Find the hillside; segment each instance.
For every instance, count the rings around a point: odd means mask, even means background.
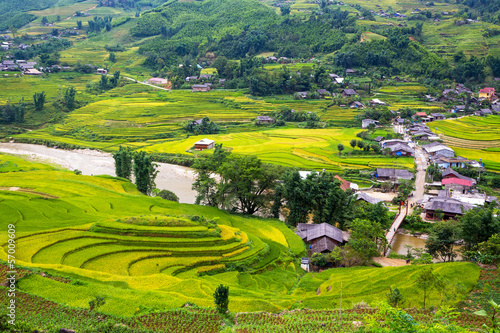
[[[17,235],[16,259],[18,265],[44,271],[61,278],[51,278],[36,274],[29,274],[18,282],[20,291],[73,307],[84,308],[93,295],[104,295],[107,301],[102,309],[104,313],[122,316],[131,316],[143,311],[177,308],[188,302],[208,308],[212,303],[211,293],[220,282],[231,287],[230,311],[277,311],[296,308],[325,308],[326,304],[337,303],[339,296],[338,282],[344,280],[344,305],[349,306],[360,301],[373,302],[384,298],[387,287],[397,285],[407,296],[408,304],[418,304],[420,300],[419,292],[414,286],[414,279],[421,266],[390,268],[369,268],[359,267],[329,270],[319,274],[304,274],[297,261],[305,252],[303,241],[280,221],[237,216],[210,207],[181,204],[140,195],[132,184],[121,179],[101,176],[84,176],[11,157],[7,155],[0,155],[1,168],[0,187],[0,209],[3,213],[2,224],[5,230],[9,224],[14,224]],[[478,277],[479,269],[471,263],[437,264],[434,270],[449,279],[451,287],[460,284],[465,288],[459,294],[471,289]],[[6,260],[7,242],[3,243],[1,257]],[[435,292],[429,302],[440,302],[440,296]],[[2,232],[2,238],[5,242],[6,233]]]

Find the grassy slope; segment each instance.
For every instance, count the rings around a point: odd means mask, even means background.
[[[306,274],[296,286],[299,271],[286,253],[290,251],[298,255],[305,250],[301,240],[281,222],[232,215],[210,207],[179,204],[140,195],[128,182],[110,177],[77,176],[70,172],[54,170],[1,154],[2,165],[8,160],[11,165],[9,170],[26,170],[27,165],[32,171],[3,173],[0,179],[0,208],[3,218],[1,222],[3,231],[10,222],[16,224],[17,237],[31,237],[19,239],[18,264],[46,269],[60,275],[84,281],[78,284],[63,283],[37,275],[33,275],[20,281],[19,287],[23,291],[75,307],[85,307],[95,294],[106,295],[107,301],[102,311],[117,315],[133,315],[141,307],[162,309],[178,307],[188,301],[204,306],[212,306],[212,292],[219,283],[231,286],[231,311],[277,311],[283,308],[301,307],[328,308],[338,298],[337,289],[328,290],[328,286],[336,286],[339,280],[349,283],[344,292],[344,302],[351,304],[363,299],[371,302],[385,298],[387,286],[398,286],[409,292],[408,301],[418,305],[419,296],[412,287],[415,274],[421,267],[333,269],[319,274]],[[234,271],[201,277],[196,276],[197,269],[189,269],[183,273],[172,275],[172,269],[160,274],[144,275],[155,271],[155,264],[143,266],[141,276],[128,275],[116,269],[122,261],[131,260],[133,252],[120,256],[111,255],[99,265],[88,265],[83,269],[61,264],[64,252],[92,244],[88,236],[97,235],[84,231],[95,221],[151,214],[168,214],[172,216],[202,215],[208,218],[215,218],[223,228],[223,239],[228,239],[234,231],[241,230],[241,242],[245,242],[245,235],[249,236],[254,248],[264,244],[269,250],[258,266],[268,268],[259,273],[246,273]],[[435,266],[437,271],[453,280],[459,270],[465,277],[461,281],[467,291],[476,282],[478,273],[475,265],[458,263]],[[138,246],[153,253],[159,248],[151,244],[152,238],[121,236],[104,233],[99,237],[113,238],[132,249]],[[216,249],[226,248],[236,260],[244,257],[245,252],[231,252],[232,241],[226,245],[211,243],[192,248],[188,251],[203,251],[209,256]],[[83,259],[98,255],[107,246],[101,245],[77,254]],[[14,186],[30,190],[26,192],[4,190]],[[198,256],[193,252],[192,256],[187,255],[181,265]],[[72,230],[53,232],[60,228],[77,228]],[[1,232],[2,243],[6,242],[6,232]],[[168,251],[182,251],[183,246],[175,247]],[[114,223],[107,225],[115,227],[123,225]],[[73,238],[70,242],[54,242]],[[84,234],[87,238],[74,238]],[[315,295],[319,287],[322,294]],[[7,256],[2,251],[1,259]],[[138,231],[148,227],[137,227]],[[69,263],[73,258],[66,256]]]

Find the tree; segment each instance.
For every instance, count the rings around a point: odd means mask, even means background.
[[[95,298],[90,301],[89,302],[89,311],[92,311],[97,309],[105,304],[105,298],[101,296],[97,295]]]
[[[222,284],[218,286],[213,295],[214,297],[214,301],[217,309],[220,314],[224,314],[228,312],[229,296],[229,287],[222,285]]]
[[[368,126],[368,130],[373,132],[374,131],[376,126],[375,125],[374,123],[370,123]]]
[[[128,147],[126,148],[119,146],[119,150],[113,155],[115,162],[115,172],[118,177],[124,178],[130,180],[132,171],[132,163],[133,155]]]
[[[357,140],[356,139],[352,139],[350,142],[350,146],[354,149],[355,148],[357,144]]]
[[[35,92],[33,96],[35,108],[38,111],[42,111],[44,106],[45,101],[45,97],[46,97],[44,92],[43,90],[40,94],[36,93]]]
[[[343,144],[341,143],[339,143],[337,147],[339,152],[339,156],[340,156],[342,152],[345,148]]]
[[[115,61],[116,63],[116,57],[114,52],[111,52],[109,55],[109,61],[114,63]]]
[[[321,267],[325,267],[327,263],[325,256],[323,253],[313,253],[311,257],[311,264],[315,266]]]
[[[160,197],[166,200],[177,202],[179,202],[179,198],[178,197],[174,192],[167,190],[162,190],[155,195],[158,197]]]
[[[283,203],[282,202],[284,191],[283,186],[281,185],[277,185],[274,191],[274,195],[273,204],[271,210],[271,216],[278,219],[280,215],[281,208]]]
[[[379,254],[379,250],[383,248],[387,242],[383,229],[378,222],[374,222],[364,219],[356,219],[350,223],[351,236],[349,242],[350,246],[361,255],[362,258],[366,261]]]
[[[276,183],[282,173],[282,168],[276,165],[264,164],[255,156],[229,156],[225,162],[221,164],[217,171],[221,178],[218,185],[220,197],[223,198],[224,205],[230,204],[233,210],[240,211],[246,214],[253,214],[261,210],[273,199],[271,195]]]
[[[363,149],[365,145],[363,141],[362,140],[358,140],[356,143],[359,148],[362,149]]]
[[[449,221],[441,221],[434,223],[430,231],[430,235],[425,244],[428,253],[435,258],[440,258],[444,261],[452,261],[457,255],[454,249],[454,243],[458,240],[456,233],[457,227],[455,222]]]
[[[378,154],[379,152],[380,154],[381,148],[378,144],[375,143],[371,145],[372,150],[374,150],[374,152]]]
[[[101,75],[101,78],[99,84],[99,89],[103,90],[107,90],[108,88],[108,77],[105,75]]]
[[[41,20],[41,24],[43,25],[48,24],[48,20],[46,16],[43,16]]]
[[[295,226],[299,223],[307,223],[307,217],[311,209],[311,200],[305,183],[296,169],[295,171],[287,172],[284,178],[284,197],[286,201],[286,207],[289,211],[286,221],[287,225]]]
[[[78,30],[82,30],[83,27],[82,22],[83,21],[77,21],[77,28]]]
[[[423,304],[424,310],[426,307],[426,301],[431,291],[435,289],[439,290],[443,288],[443,280],[438,275],[433,272],[433,267],[423,268],[417,276],[416,283],[417,287],[421,289],[423,294]]]
[[[402,302],[403,298],[403,296],[400,292],[398,288],[393,288],[395,289],[389,288],[389,293],[386,294],[388,304],[395,308],[399,305],[398,304]]]
[[[280,8],[281,14],[282,16],[286,16],[289,15],[291,10],[290,5],[285,4],[281,4]]]
[[[73,110],[75,106],[75,100],[76,90],[72,87],[66,89],[64,96],[65,105],[68,110]]]
[[[157,175],[156,166],[152,161],[150,156],[143,151],[135,154],[134,159],[134,173],[136,181],[137,189],[144,194],[150,195],[155,187],[155,183],[154,181]]]
[[[460,238],[463,239],[465,250],[476,250],[479,243],[486,242],[494,234],[500,233],[500,218],[494,214],[494,203],[482,207],[478,207],[470,210],[458,219],[458,224],[460,231]]]
[[[59,36],[59,29],[53,28],[55,29],[52,29],[51,35],[55,37]]]

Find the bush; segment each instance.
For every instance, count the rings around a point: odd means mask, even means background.
[[[217,309],[220,314],[224,314],[228,312],[228,308],[229,298],[228,300],[229,292],[229,287],[225,286],[221,284],[222,285],[219,285],[214,293],[214,300]]]
[[[177,195],[171,191],[167,190],[162,190],[155,196],[160,197],[166,200],[172,201],[179,202],[179,199]]]
[[[327,263],[326,260],[325,255],[321,253],[314,253],[311,257],[311,264],[315,266],[321,267],[325,267]]]

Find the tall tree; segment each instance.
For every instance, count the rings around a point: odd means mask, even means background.
[[[69,110],[73,110],[75,106],[75,100],[76,90],[72,87],[68,88],[67,88],[64,95],[65,104],[67,109]]]
[[[223,198],[225,203],[230,203],[232,208],[247,214],[252,214],[263,209],[272,199],[272,193],[276,184],[277,179],[279,179],[282,173],[282,168],[276,165],[264,164],[255,156],[231,156],[219,167],[218,172],[221,178],[218,185],[219,191]]]
[[[115,162],[115,172],[117,176],[131,180],[132,168],[132,163],[133,155],[129,148],[125,148],[120,146],[118,151],[113,155]]]
[[[289,211],[286,221],[289,225],[295,226],[299,223],[306,223],[308,215],[311,210],[311,199],[307,188],[298,171],[292,171],[285,174],[284,181],[284,197],[286,201],[286,207]]]
[[[157,175],[156,166],[152,161],[151,157],[144,152],[145,151],[141,151],[135,154],[134,159],[134,172],[137,188],[141,192],[146,195],[150,195],[155,187],[155,183],[154,181]]]
[[[356,219],[351,222],[349,227],[351,232],[351,236],[349,241],[349,245],[362,256],[363,260],[368,260],[375,256],[379,255],[381,249],[383,249],[387,242],[383,229],[380,223],[367,220]]]
[[[439,290],[443,288],[443,279],[438,275],[433,272],[433,267],[431,266],[421,270],[417,277],[416,282],[417,287],[421,289],[423,294],[423,304],[424,310],[426,307],[426,301],[431,291],[435,289]]]
[[[34,93],[33,97],[35,108],[38,111],[42,111],[44,106],[45,101],[45,97],[46,97],[44,92],[43,90],[40,94],[36,93]]]
[[[454,245],[457,240],[457,236],[456,232],[457,228],[456,223],[451,221],[441,221],[434,223],[430,231],[430,235],[425,244],[428,253],[436,259],[440,257],[444,261],[452,261],[456,258],[457,254],[454,250]]]
[[[493,234],[500,233],[500,218],[494,215],[494,202],[484,207],[478,207],[468,211],[459,219],[460,233],[460,238],[463,239],[464,245],[467,250],[475,250],[478,244],[487,241]]]

